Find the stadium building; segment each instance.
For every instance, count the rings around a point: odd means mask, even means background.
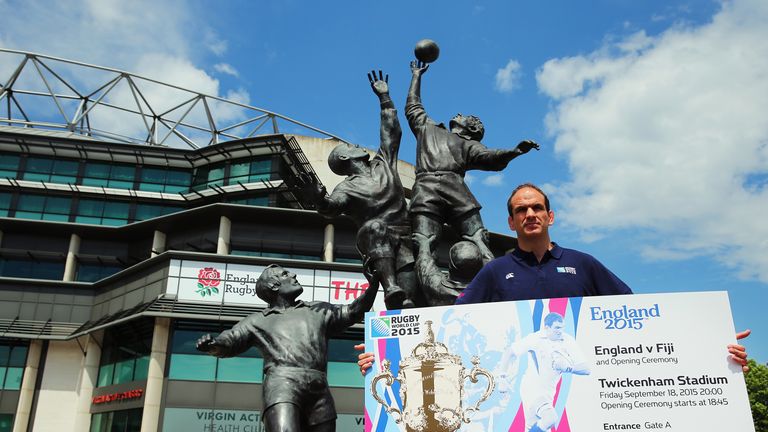
[[[330,191],[341,179],[327,169],[327,154],[343,140],[329,133],[269,111],[191,91],[120,71],[35,54],[0,49],[0,127],[0,431],[113,432],[145,431],[260,432],[262,360],[255,348],[232,359],[219,359],[196,352],[195,341],[204,333],[217,333],[265,305],[255,294],[254,284],[264,266],[276,262],[296,272],[305,290],[300,299],[350,303],[367,285],[361,271],[354,226],[347,218],[327,219],[317,214],[295,186],[298,175],[317,177]],[[330,342],[328,375],[339,414],[338,431],[363,431],[362,386],[352,346],[363,340],[361,323]],[[490,245],[497,254],[513,245],[512,238],[493,234]],[[413,166],[401,162],[400,172],[407,194],[414,177]],[[382,293],[375,307],[384,308]],[[443,244],[439,254],[445,261],[446,249]]]

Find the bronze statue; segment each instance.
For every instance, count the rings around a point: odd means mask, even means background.
[[[335,430],[336,411],[326,378],[328,341],[333,334],[339,333],[364,318],[364,313],[372,308],[379,285],[378,276],[366,269],[365,274],[369,281],[369,287],[349,305],[334,305],[324,302],[305,302],[296,300],[303,290],[294,274],[274,264],[265,269],[256,282],[256,294],[269,305],[266,309],[253,313],[216,337],[205,335],[198,340],[196,349],[218,357],[233,357],[255,346],[260,350],[264,357],[263,416],[266,432],[295,431],[328,432]]]
[[[304,186],[317,206],[319,213],[327,216],[348,215],[358,225],[357,246],[365,262],[369,262],[379,275],[385,294],[385,303],[388,309],[398,309],[414,306],[418,298],[416,277],[413,272],[414,260],[410,240],[410,225],[403,188],[398,173],[398,154],[402,132],[397,116],[396,108],[389,95],[388,76],[374,72],[367,74],[371,87],[379,99],[381,108],[380,145],[378,152],[371,158],[363,148],[349,144],[340,144],[329,154],[328,163],[333,172],[346,177],[329,195],[321,184],[303,180]]]
[[[420,282],[421,289],[428,306],[434,306],[453,305],[460,292],[466,287],[483,266],[482,256],[476,245],[469,241],[460,241],[451,246],[449,253],[449,263],[448,274],[443,273],[437,265],[431,252],[434,248],[432,244],[436,236],[427,237],[420,233],[413,233],[413,239],[417,252],[415,267],[417,276]]]
[[[413,232],[429,237],[434,236],[439,240],[443,223],[448,223],[462,237],[476,244],[486,262],[494,258],[488,246],[487,232],[480,216],[480,205],[465,183],[464,176],[467,170],[481,170],[498,171],[504,169],[511,160],[534,149],[540,149],[537,143],[528,140],[522,141],[513,150],[491,150],[480,142],[484,134],[484,126],[478,117],[458,114],[449,121],[449,129],[431,119],[422,106],[420,92],[422,76],[430,66],[420,61],[412,61],[411,66],[412,77],[405,111],[411,129],[417,139],[416,178],[410,208]]]

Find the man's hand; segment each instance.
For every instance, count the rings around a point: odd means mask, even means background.
[[[384,76],[381,70],[378,71],[378,79],[374,70],[367,74],[371,87],[377,96],[381,96],[389,92],[388,85],[388,74]]]
[[[414,76],[420,76],[424,74],[428,69],[429,65],[420,61],[415,60],[410,63],[410,67],[411,71]]]
[[[743,373],[750,371],[747,365],[747,357],[746,347],[742,345],[738,344],[729,344],[727,347],[733,361],[742,366]],[[743,339],[747,337],[751,334],[751,330],[747,329],[747,330],[740,332],[736,334],[736,339],[739,340]]]
[[[533,149],[539,150],[540,146],[535,142],[531,140],[523,140],[516,146],[515,150],[521,154],[524,154],[528,152]]]
[[[571,372],[573,370],[571,361],[561,354],[555,351],[552,358],[552,368],[557,371],[565,373]]]
[[[197,350],[203,352],[216,356],[220,353],[221,346],[217,343],[216,339],[209,334],[206,334],[197,340],[196,347]]]
[[[432,244],[436,238],[436,235],[427,236],[423,234],[415,231],[412,235],[412,240],[416,246],[418,251],[424,250],[430,252],[431,250]]]
[[[374,291],[377,291],[379,287],[380,277],[379,272],[374,269],[372,264],[373,260],[369,258],[365,260],[363,267],[363,273],[367,280],[369,284],[369,288],[373,288]]]
[[[297,184],[300,189],[308,195],[311,200],[316,202],[325,197],[327,193],[325,186],[318,182],[316,178],[306,173],[301,173],[297,178]]]
[[[367,370],[370,369],[375,359],[374,353],[370,352],[364,352],[358,355],[358,364],[362,375],[364,376]],[[359,344],[354,346],[354,349],[358,351],[365,351],[365,344]]]

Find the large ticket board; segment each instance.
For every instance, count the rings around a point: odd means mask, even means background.
[[[366,431],[496,431],[523,432],[532,430],[567,432],[624,431],[671,431],[726,430],[754,431],[745,384],[740,366],[730,361],[726,346],[736,338],[726,292],[707,292],[552,299],[373,312],[366,314],[366,347],[377,355],[372,371],[366,375]]]

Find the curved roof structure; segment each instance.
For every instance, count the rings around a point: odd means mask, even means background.
[[[292,133],[345,140],[325,131],[277,113],[236,101],[209,95],[124,71],[28,52],[0,48],[0,125],[68,132],[102,141],[166,146],[199,148],[222,142],[265,134]]]

